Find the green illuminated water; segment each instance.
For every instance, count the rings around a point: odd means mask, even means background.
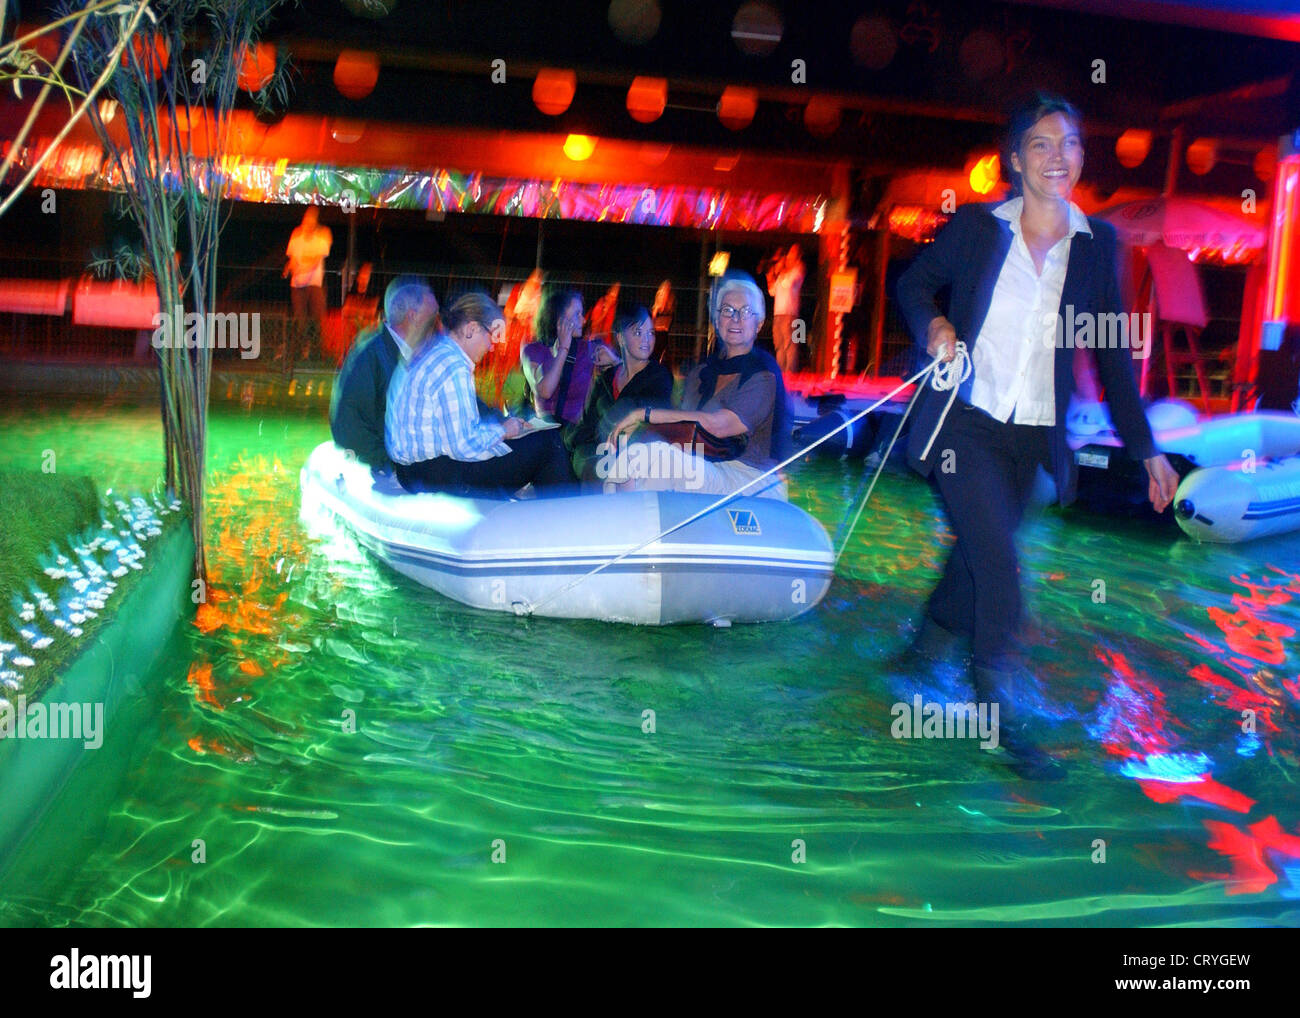
[[[450,602],[377,564],[343,535],[313,542],[297,521],[298,466],[328,431],[320,409],[213,409],[208,510],[214,599],[170,654],[155,722],[132,748],[124,781],[73,811],[94,834],[65,867],[26,866],[21,882],[0,885],[0,925],[881,924],[1028,923],[1101,924],[1298,923],[1300,860],[1273,852],[1263,887],[1228,878],[1234,862],[1209,844],[1226,823],[1242,833],[1272,816],[1291,834],[1300,822],[1296,717],[1300,686],[1300,537],[1234,547],[1197,547],[1172,530],[1040,512],[1022,530],[1031,655],[1041,677],[1045,740],[1071,767],[1061,785],[1026,784],[969,740],[896,740],[889,735],[895,701],[969,697],[955,676],[913,681],[882,670],[935,578],[949,536],[930,490],[916,478],[885,474],[826,600],[802,620],[759,627],[645,629],[478,612]],[[0,469],[38,467],[42,449],[55,448],[60,470],[85,470],[114,488],[153,487],[162,466],[157,410],[71,404],[8,409],[0,419]],[[1214,781],[1254,800],[1245,813],[1186,797],[1156,802],[1119,765],[1153,740],[1167,753],[1206,753]],[[833,531],[848,507],[859,468],[819,462],[798,475],[796,497]],[[1268,641],[1228,648],[1226,628],[1274,633],[1285,660],[1271,664]],[[1241,704],[1265,708],[1256,743],[1240,736]],[[1231,599],[1252,594],[1238,579],[1266,586],[1248,618]],[[1114,692],[1129,667],[1147,692],[1135,700]],[[644,710],[655,711],[655,732],[642,732]],[[1096,838],[1106,842],[1106,862],[1093,862]],[[206,862],[191,861],[196,838],[205,844]]]

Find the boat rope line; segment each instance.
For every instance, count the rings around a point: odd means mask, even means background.
[[[960,385],[971,374],[971,366],[965,343],[958,341],[952,362],[943,362],[936,358],[921,374],[930,373],[930,385],[937,391],[950,391],[949,398],[921,458],[926,457],[954,402]],[[834,561],[837,567],[878,479],[886,464],[923,387],[924,383],[918,386],[899,421],[885,451],[872,473],[868,484],[865,472],[854,498],[858,506],[846,528],[842,523],[837,539],[837,548]],[[866,492],[861,495],[865,484]]]
[[[651,545],[669,536],[742,496],[745,491],[807,455],[812,450],[878,409],[912,384],[918,383],[918,391],[926,376],[930,377],[932,387],[939,391],[951,388],[950,397],[926,449],[927,454],[955,399],[958,387],[970,373],[971,369],[965,344],[958,341],[954,359],[946,364],[938,357],[924,368],[900,384],[888,393],[829,432],[735,490],[656,535],[592,568],[536,602],[514,601],[512,606],[517,616],[531,615],[586,580]]]

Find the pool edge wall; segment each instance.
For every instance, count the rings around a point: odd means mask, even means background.
[[[88,646],[40,697],[39,703],[103,703],[103,745],[92,750],[75,739],[0,739],[0,877],[6,878],[0,889],[0,897],[11,898],[10,869],[47,818],[46,814],[77,772],[94,770],[97,783],[115,785],[122,772],[109,767],[106,774],[91,766],[107,756],[124,768],[142,722],[149,717],[137,708],[156,694],[163,678],[159,662],[180,621],[192,614],[194,606],[191,598],[194,544],[188,520],[184,525],[166,530],[145,560],[146,572]],[[70,840],[81,840],[74,832]]]

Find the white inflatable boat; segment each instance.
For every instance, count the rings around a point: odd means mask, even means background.
[[[831,541],[820,523],[796,506],[773,499],[740,497],[660,540],[653,539],[717,500],[715,496],[680,492],[646,492],[505,501],[463,498],[445,494],[389,494],[376,491],[368,468],[343,454],[332,442],[316,447],[301,473],[302,517],[310,524],[332,519],[343,523],[367,549],[394,569],[458,602],[483,609],[651,625],[779,621],[797,616],[817,605],[830,585],[835,564]],[[569,583],[643,542],[649,545],[569,587]]]
[[[1272,462],[1242,462],[1228,467],[1220,466],[1195,470],[1181,481],[1174,503],[1176,518],[1184,532],[1198,541],[1228,543],[1251,540],[1300,529],[1300,455]]]

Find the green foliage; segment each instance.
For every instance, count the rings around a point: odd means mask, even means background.
[[[0,474],[0,510],[6,522],[0,529],[0,611],[8,611],[13,595],[27,596],[27,585],[34,575],[40,575],[36,560],[54,544],[63,544],[68,537],[100,524],[102,503],[92,478],[58,473],[17,472]]]

